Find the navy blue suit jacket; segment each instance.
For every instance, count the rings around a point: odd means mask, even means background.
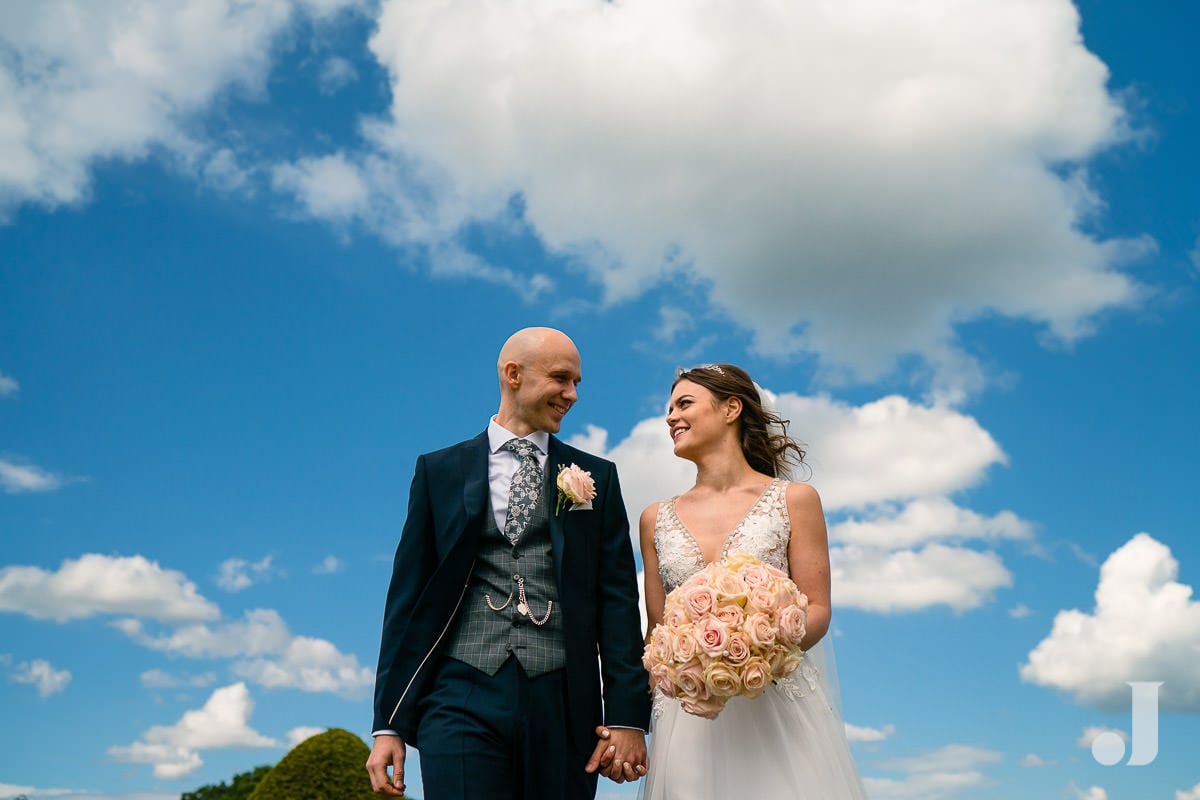
[[[614,464],[550,437],[547,469],[555,476],[560,466],[576,464],[593,475],[597,492],[592,511],[563,509],[551,517],[550,531],[559,597],[556,606],[563,615],[566,656],[565,681],[569,732],[577,751],[590,752],[597,741],[594,728],[599,724],[649,729],[648,679],[641,663],[642,641],[635,569],[627,516]],[[419,702],[437,671],[469,580],[489,504],[487,431],[473,439],[418,457],[409,496],[408,514],[396,552],[386,603],[376,681],[373,730],[393,729],[409,744],[418,747]]]

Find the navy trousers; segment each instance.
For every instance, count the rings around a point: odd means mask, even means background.
[[[597,785],[597,775],[583,772],[590,754],[573,750],[568,737],[562,669],[530,679],[514,657],[509,659],[493,677],[462,662],[446,657],[439,666],[431,691],[420,702],[419,752],[425,800],[593,800]]]

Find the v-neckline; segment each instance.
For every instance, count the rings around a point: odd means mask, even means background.
[[[712,561],[706,560],[703,549],[698,540],[678,514],[676,507],[678,495],[670,499],[670,512],[679,526],[687,535],[696,549],[699,561],[706,567],[723,559],[727,555],[727,550],[735,535],[754,511],[764,500],[772,489],[781,479],[773,478],[759,496],[735,525],[726,535],[721,548],[716,558]]]

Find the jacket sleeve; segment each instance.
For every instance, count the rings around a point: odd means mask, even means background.
[[[417,459],[409,494],[407,515],[396,551],[385,606],[375,688],[373,731],[396,727],[392,720],[394,707],[405,686],[414,676],[393,673],[398,654],[413,619],[412,609],[436,567],[437,557],[434,539],[432,507],[429,497],[426,458],[422,456]]]
[[[648,730],[650,710],[647,675],[641,662],[643,648],[636,569],[629,532],[630,528],[615,466],[609,463],[609,479],[605,481],[606,492],[600,506],[605,514],[603,536],[600,545],[600,572],[597,629],[603,687],[605,724]]]

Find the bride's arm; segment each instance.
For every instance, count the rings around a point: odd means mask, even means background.
[[[659,572],[658,559],[654,541],[655,527],[658,511],[659,503],[654,503],[647,507],[641,514],[639,525],[640,546],[642,555],[644,572],[644,590],[647,618],[647,627],[644,639],[648,642],[655,625],[661,622],[665,605],[665,592]]]
[[[814,488],[804,483],[790,483],[787,490],[787,502],[791,525],[788,553],[789,568],[792,579],[809,600],[806,633],[801,646],[806,651],[816,644],[827,632],[831,617],[830,582],[830,566],[826,524],[819,496]]]

